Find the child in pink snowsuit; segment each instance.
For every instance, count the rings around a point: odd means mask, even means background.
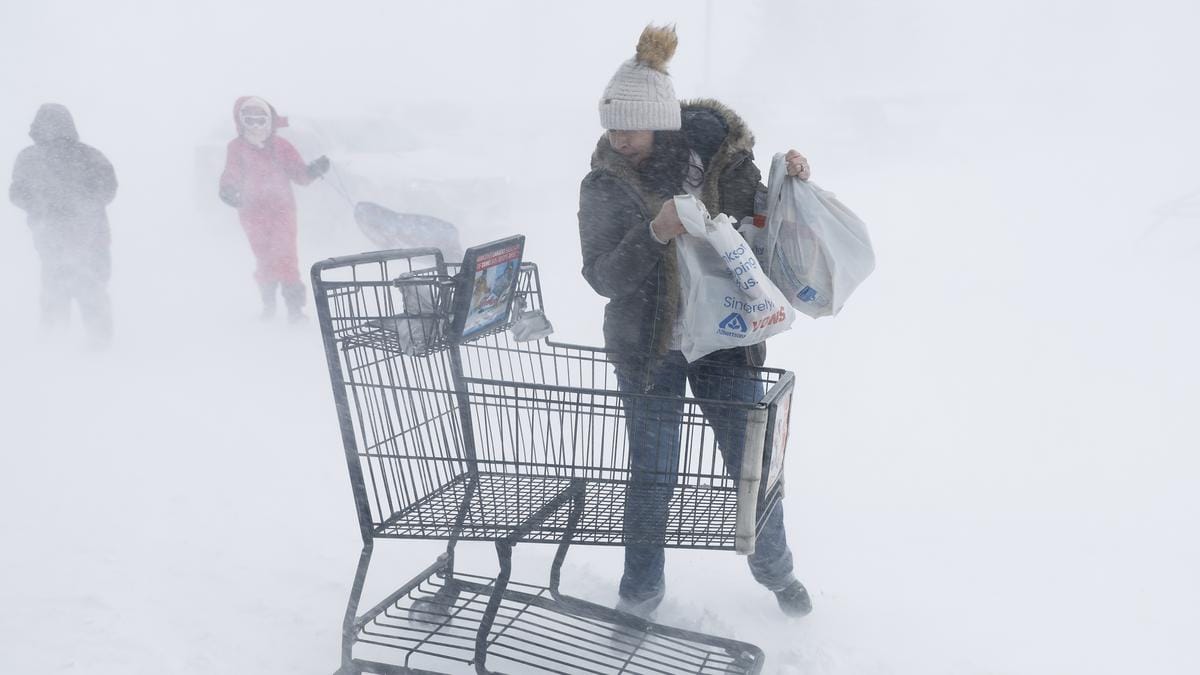
[[[270,104],[258,97],[242,97],[235,102],[234,117],[239,136],[228,143],[226,165],[220,180],[219,196],[224,202],[237,209],[240,221],[257,261],[255,276],[262,294],[264,319],[275,315],[276,289],[280,287],[291,320],[301,320],[306,290],[300,278],[298,263],[296,206],[291,182],[306,186],[329,169],[329,160],[323,156],[306,165],[295,148],[287,141],[275,134],[276,129],[287,126],[286,118],[279,116]]]

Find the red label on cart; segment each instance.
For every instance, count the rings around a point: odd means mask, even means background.
[[[517,259],[521,257],[521,249],[518,245],[490,253],[478,259],[476,265],[476,271],[480,271],[497,265]]]

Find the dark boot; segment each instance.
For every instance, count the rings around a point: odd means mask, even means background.
[[[624,613],[631,614],[639,618],[650,620],[653,616],[662,599],[662,594],[640,602],[619,598],[615,608],[616,610]]]
[[[782,611],[790,617],[804,617],[812,611],[811,600],[805,586],[798,580],[794,579],[782,589],[774,591],[777,601]]]
[[[273,318],[276,312],[276,291],[278,284],[274,282],[259,283],[262,300],[262,306],[261,319],[266,320]]]
[[[631,652],[639,648],[646,638],[644,625],[635,620],[618,622],[611,627],[609,638],[610,646],[620,652]],[[642,601],[633,601],[623,598],[619,598],[615,608],[619,612],[630,615],[640,620],[653,621],[654,614],[662,599],[662,594]]]
[[[301,282],[295,282],[282,285],[282,293],[288,312],[289,321],[296,322],[304,320],[305,316],[302,311],[305,302],[306,288]]]

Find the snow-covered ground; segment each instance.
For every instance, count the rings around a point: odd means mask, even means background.
[[[0,11],[0,158],[15,157],[37,104],[54,99],[73,108],[83,139],[109,154],[122,185],[112,209],[117,342],[109,354],[89,354],[75,333],[44,340],[36,330],[37,265],[20,212],[0,207],[0,374],[0,672],[106,675],[332,672],[337,663],[341,616],[360,545],[317,327],[259,323],[249,253],[232,212],[196,208],[195,185],[196,157],[239,94],[258,92],[294,118],[408,113],[461,155],[463,176],[508,176],[508,211],[464,224],[464,243],[522,231],[547,283],[548,312],[565,340],[597,343],[602,303],[580,278],[575,214],[578,185],[598,133],[594,101],[647,20],[678,20],[681,42],[673,71],[680,96],[714,95],[737,109],[758,133],[760,167],[773,152],[796,146],[812,159],[816,181],[856,209],[871,226],[880,266],[836,320],[806,321],[771,343],[771,363],[796,371],[805,397],[793,421],[786,520],[800,575],[814,595],[814,614],[787,622],[732,553],[670,552],[664,621],[752,641],[768,651],[767,673],[834,675],[1032,675],[1200,672],[1200,655],[1188,645],[1200,626],[1197,382],[1200,377],[1200,228],[1194,200],[1171,204],[1200,185],[1200,95],[1192,91],[1199,50],[1188,32],[1200,15],[1189,3],[962,2],[715,3],[707,58],[705,12],[698,3],[482,3],[437,10],[371,3],[277,4],[7,3]],[[621,551],[577,547],[567,560],[565,586],[599,602],[615,601]],[[300,192],[304,261],[366,249],[350,220],[305,224],[305,209],[330,195],[320,183]],[[384,542],[367,595],[378,597],[434,560],[440,543]],[[552,550],[528,544],[518,548],[517,578],[541,582]],[[494,570],[490,546],[462,546],[467,567]],[[439,121],[438,104],[469,112]]]

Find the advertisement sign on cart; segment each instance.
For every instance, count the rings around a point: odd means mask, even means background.
[[[468,249],[465,253],[456,293],[455,308],[455,335],[465,341],[508,323],[517,286],[523,254],[524,236],[515,236]]]

